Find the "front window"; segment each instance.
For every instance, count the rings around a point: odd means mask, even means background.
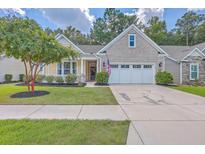
[[[198,78],[198,64],[190,64],[190,80],[197,80]]]
[[[135,46],[135,34],[130,34],[128,39],[130,40],[128,40],[129,46],[130,48],[134,48]]]
[[[121,65],[121,68],[129,68],[129,65]]]
[[[76,72],[76,62],[73,62],[72,65],[73,69],[72,67],[73,73],[74,74],[76,74],[77,70]]]
[[[113,68],[118,68],[118,65],[116,64],[111,64],[110,67]]]
[[[133,68],[141,68],[141,65],[133,65]]]
[[[66,75],[70,73],[70,62],[64,62],[64,75]]]
[[[152,68],[152,65],[144,65],[143,69],[144,68]]]
[[[60,75],[62,74],[62,65],[63,64],[59,63],[57,65],[57,74]]]

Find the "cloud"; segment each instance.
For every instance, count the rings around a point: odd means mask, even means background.
[[[46,8],[48,9],[40,9],[42,12],[44,17],[45,17],[50,21],[54,23],[61,28],[65,28],[68,26],[72,26],[80,30],[84,33],[88,33],[93,25],[95,18],[94,16],[90,14],[89,9],[83,8],[82,9],[78,8],[69,8],[65,9],[59,8],[52,9]]]
[[[8,8],[4,9],[1,9],[4,14],[9,15],[16,15],[25,16],[26,14],[26,13],[23,9],[17,8]]]
[[[160,18],[161,20],[163,17],[164,13],[164,9],[162,8],[140,8],[138,9],[132,13],[125,13],[128,15],[136,15],[142,23],[146,25],[147,23],[151,18],[151,17],[156,16]]]
[[[197,11],[195,12],[200,11],[201,11],[205,10],[205,8],[188,8],[187,11]]]

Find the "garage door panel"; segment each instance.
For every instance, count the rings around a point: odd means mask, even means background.
[[[142,72],[142,83],[149,84],[149,83],[153,83],[153,70],[151,69],[143,69]]]
[[[131,72],[131,83],[142,83],[142,69],[140,68],[133,68]]]
[[[130,76],[131,72],[130,69],[120,69],[120,83],[130,83],[130,82],[131,74]]]
[[[153,75],[154,73],[154,65],[147,64],[118,64],[116,68],[116,66],[112,68],[111,66],[111,74],[109,78],[109,83],[128,83],[145,84],[152,84],[154,79]]]
[[[119,81],[120,76],[119,69],[117,68],[111,68],[111,73],[109,79],[109,83],[120,83],[120,79]]]

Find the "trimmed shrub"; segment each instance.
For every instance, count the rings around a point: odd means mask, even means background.
[[[53,82],[55,78],[54,76],[46,76],[45,79],[48,83],[53,83]]]
[[[55,76],[55,81],[58,83],[64,83],[64,80],[62,76],[57,76],[56,78]]]
[[[24,74],[19,74],[19,81],[22,82],[24,81]]]
[[[12,76],[13,78],[12,74],[5,74],[4,79],[5,77],[5,82],[11,82],[12,80]]]
[[[109,76],[108,72],[102,71],[104,72],[100,72],[98,74],[97,72],[96,79],[97,84],[107,84],[108,82]]]
[[[36,80],[35,81],[39,83],[41,83],[45,78],[45,76],[43,75],[37,75]]]
[[[165,85],[173,83],[173,77],[171,73],[164,71],[162,72],[157,72],[155,79],[156,79],[156,83],[159,84],[165,84]]]
[[[72,84],[76,81],[77,77],[75,74],[68,74],[65,78],[65,82],[69,84]]]

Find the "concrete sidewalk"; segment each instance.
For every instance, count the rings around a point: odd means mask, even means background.
[[[80,119],[88,119],[92,120],[97,119],[122,120],[126,120],[128,119],[127,117],[119,105],[0,105],[0,119],[21,119],[25,118],[32,119]]]

